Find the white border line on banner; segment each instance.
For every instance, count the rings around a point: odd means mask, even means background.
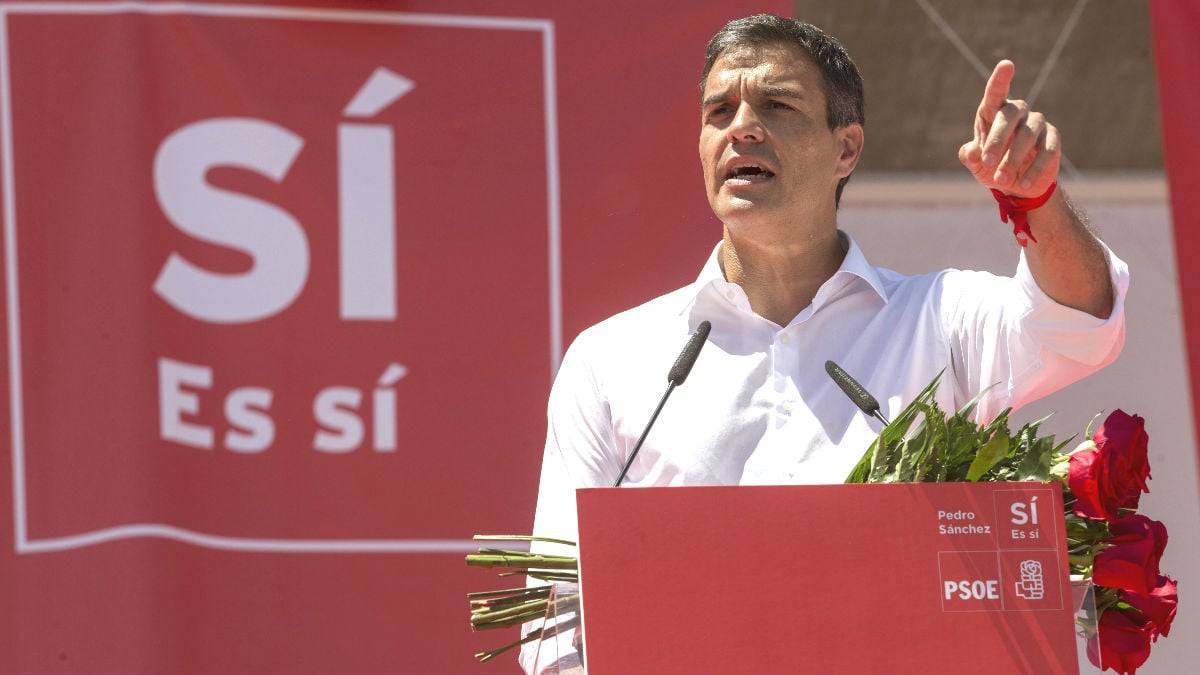
[[[160,15],[183,14],[223,17],[380,24],[541,32],[542,39],[544,104],[547,173],[548,260],[551,376],[557,372],[562,351],[561,262],[561,229],[554,21],[545,19],[246,5],[222,5],[187,2],[117,2],[0,2],[0,128],[5,256],[13,484],[15,549],[18,554],[60,551],[134,538],[163,538],[218,550],[297,553],[459,553],[478,549],[477,541],[429,539],[357,540],[262,539],[214,535],[169,525],[153,523],[123,525],[75,535],[33,540],[28,538],[25,472],[19,301],[16,244],[15,189],[8,28],[8,17],[13,14],[62,14],[87,15],[136,14]]]

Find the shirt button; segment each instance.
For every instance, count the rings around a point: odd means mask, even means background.
[[[731,289],[726,291],[726,297],[732,301],[735,297],[735,292]]]
[[[782,411],[788,414],[793,412],[795,405],[793,401],[784,401],[781,405]]]
[[[779,335],[779,341],[783,344],[788,344],[790,341],[788,334],[784,333]]]

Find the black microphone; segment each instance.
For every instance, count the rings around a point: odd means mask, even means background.
[[[711,323],[705,320],[698,325],[697,329],[692,335],[670,370],[668,376],[669,383],[678,386],[682,385],[690,372],[711,330]]]
[[[880,411],[880,406],[877,400],[860,384],[843,369],[831,360],[826,360],[825,368],[830,377],[834,380],[843,391],[864,413],[881,421],[885,426],[890,423]]]
[[[612,487],[619,487],[626,475],[634,460],[669,396],[676,387],[683,384],[697,359],[700,351],[706,341],[711,329],[711,323],[706,320],[701,322],[686,344],[668,373],[668,386]]]

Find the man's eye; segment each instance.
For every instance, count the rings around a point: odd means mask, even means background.
[[[792,106],[788,104],[781,101],[770,101],[769,106],[774,109],[792,109]]]
[[[731,111],[731,107],[727,105],[720,105],[709,109],[707,116],[709,119],[716,118],[726,115]]]

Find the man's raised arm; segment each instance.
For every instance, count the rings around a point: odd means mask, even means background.
[[[1040,288],[1056,302],[1105,319],[1111,314],[1114,300],[1107,260],[1102,246],[1069,202],[1061,189],[1056,189],[1042,205],[1034,206],[1057,182],[1062,149],[1058,130],[1040,113],[1030,110],[1026,101],[1007,98],[1016,67],[1011,61],[1003,60],[997,64],[987,83],[974,123],[974,138],[960,148],[959,159],[981,185],[1003,194],[997,197],[1003,206],[1005,199],[1018,210],[1033,207],[1024,214],[1028,218],[1030,244],[1025,248],[1029,269]]]

